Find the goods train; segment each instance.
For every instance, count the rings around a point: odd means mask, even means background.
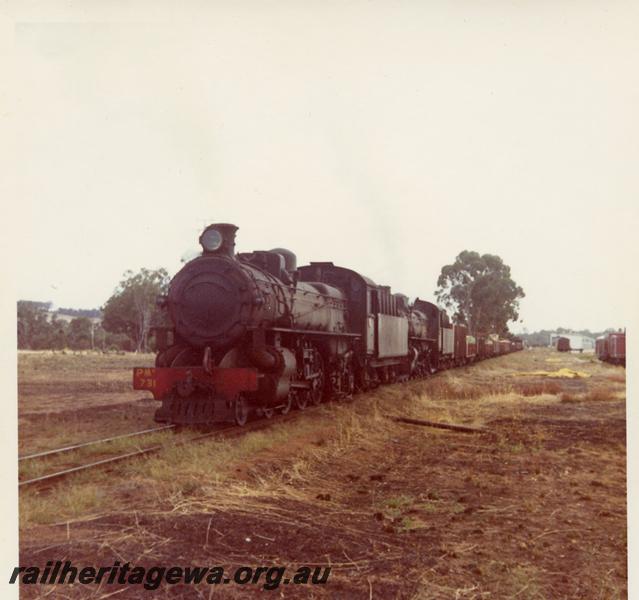
[[[598,359],[609,363],[626,366],[626,336],[625,332],[615,332],[606,334],[597,338],[595,345],[595,349]]]
[[[243,426],[251,413],[268,418],[277,410],[285,414],[294,407],[301,409],[326,399],[340,399],[381,384],[427,376],[437,371],[522,349],[521,340],[505,340],[494,334],[470,334],[465,326],[452,324],[446,312],[430,302],[418,298],[412,304],[406,296],[374,282],[356,271],[327,262],[315,262],[297,268],[295,254],[283,248],[235,254],[235,224],[212,224],[200,234],[201,255],[188,262],[171,280],[167,296],[161,299],[173,326],[155,331],[159,349],[154,368],[134,368],[134,389],[151,391],[162,404],[155,414],[155,421],[198,426],[226,420]]]

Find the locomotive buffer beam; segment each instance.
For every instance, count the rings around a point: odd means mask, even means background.
[[[134,368],[133,389],[150,391],[156,400],[162,401],[162,405],[156,412],[155,420],[160,422],[167,421],[176,424],[195,425],[234,420],[235,403],[242,394],[254,392],[258,390],[258,373],[256,369],[248,368],[214,368],[207,372],[203,367],[174,367],[166,368],[157,367],[153,368]]]

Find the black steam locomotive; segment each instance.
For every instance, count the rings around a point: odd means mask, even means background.
[[[235,254],[236,225],[216,223],[207,227],[199,238],[203,253],[186,264],[173,278],[164,302],[174,328],[155,331],[160,347],[154,368],[134,368],[134,389],[150,390],[162,404],[155,416],[157,421],[188,425],[205,425],[220,421],[233,421],[242,426],[252,411],[269,419],[277,409],[283,413],[331,398],[338,399],[378,385],[427,375],[443,369],[521,348],[520,344],[498,339],[495,335],[469,336],[465,327],[451,324],[446,313],[430,302],[417,299],[411,304],[405,295],[391,293],[390,287],[378,285],[355,271],[323,261],[297,268],[295,254],[283,248]]]

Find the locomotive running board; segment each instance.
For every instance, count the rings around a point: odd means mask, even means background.
[[[342,332],[328,331],[304,329],[277,327],[269,327],[266,331],[272,331],[288,333],[294,333],[302,335],[314,335],[325,336],[344,337],[361,338],[361,334],[355,333]]]

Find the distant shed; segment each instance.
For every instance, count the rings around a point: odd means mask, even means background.
[[[568,340],[571,351],[587,352],[594,351],[595,345],[595,339],[591,337],[580,335],[582,334],[556,333],[550,333],[550,346],[557,347],[558,339],[563,338]]]

